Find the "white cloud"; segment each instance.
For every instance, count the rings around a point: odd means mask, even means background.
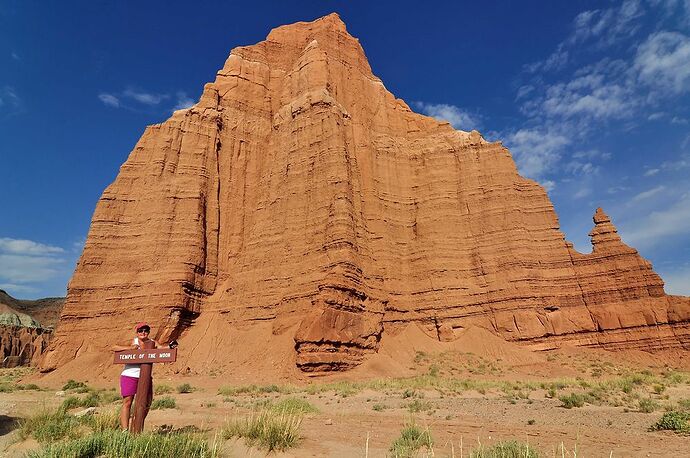
[[[545,180],[540,182],[541,186],[544,187],[547,192],[550,192],[554,190],[556,186],[556,183],[552,180]]]
[[[11,58],[17,61],[21,60],[21,57],[15,52],[11,52]]]
[[[671,124],[685,125],[689,123],[688,119],[683,118],[676,116],[674,116],[671,120]]]
[[[664,191],[666,188],[663,184],[656,187],[639,193],[632,198],[632,202],[638,202],[642,200],[647,199],[656,195]]]
[[[608,152],[602,152],[597,149],[590,149],[588,150],[578,151],[573,154],[573,158],[578,159],[585,159],[592,160],[596,159],[603,160],[609,160],[612,155]]]
[[[568,41],[571,44],[581,43],[590,39],[596,39],[599,46],[610,45],[635,33],[639,26],[637,19],[641,17],[643,13],[639,0],[626,0],[621,4],[620,8],[611,8],[600,10],[592,10],[583,12],[577,15],[573,23],[574,30]]]
[[[565,165],[565,170],[570,173],[574,175],[590,175],[598,173],[600,168],[597,166],[590,162],[571,161]]]
[[[527,177],[537,179],[553,169],[556,163],[560,160],[564,147],[570,143],[569,139],[555,131],[541,128],[534,129],[521,129],[506,136],[505,143],[512,153],[515,159],[521,174]]]
[[[676,270],[664,271],[659,273],[665,283],[665,292],[668,294],[690,296],[690,266],[685,266]]]
[[[591,195],[592,190],[588,187],[584,187],[580,189],[573,195],[574,200],[575,199],[580,199],[588,196]]]
[[[115,108],[119,108],[120,104],[120,103],[119,99],[115,96],[114,95],[105,93],[102,93],[98,95],[98,97],[104,104]]]
[[[654,168],[647,170],[644,174],[644,176],[653,176],[657,174],[660,170],[659,168]]]
[[[413,106],[420,110],[424,114],[431,116],[437,119],[447,121],[456,129],[467,131],[481,128],[480,115],[473,114],[454,105],[446,104],[434,104],[422,102],[413,102]]]
[[[194,100],[187,96],[185,92],[180,91],[176,93],[177,102],[175,106],[174,106],[172,111],[189,108],[195,104]]]
[[[86,237],[83,237],[79,239],[72,243],[72,251],[76,253],[80,253],[83,251],[86,241]]]
[[[18,255],[10,254],[0,254],[0,280],[7,281],[20,284],[41,282],[52,278],[56,276],[60,273],[60,266],[65,263],[65,260],[58,257]]]
[[[687,26],[690,25],[690,0],[647,0],[653,7],[660,7],[663,14],[667,19],[672,17],[677,19],[682,24]]]
[[[143,91],[128,87],[124,91],[117,93],[102,93],[98,95],[99,99],[106,105],[116,108],[122,108],[133,111],[138,111],[143,107],[158,107],[165,101],[171,99],[171,95],[164,93],[160,94]],[[194,105],[195,101],[189,97],[184,91],[177,91],[174,98],[175,103],[168,111],[173,112],[177,110],[188,108]]]
[[[645,42],[640,45],[635,56],[634,65],[640,81],[664,93],[680,93],[690,89],[690,37],[678,32],[661,31],[650,35]]]
[[[518,100],[525,97],[531,93],[536,89],[533,85],[524,85],[519,88],[518,89],[516,97],[516,100]]]
[[[43,244],[29,240],[6,238],[0,238],[0,252],[17,255],[36,256],[52,255],[57,254],[64,253],[63,249],[59,247]]]
[[[604,75],[595,73],[576,78],[569,82],[552,85],[546,90],[546,97],[543,103],[543,108],[547,115],[554,116],[571,117],[579,115],[595,118],[595,119],[624,117],[630,113],[635,102],[626,88],[616,83],[606,82]]]
[[[626,242],[627,243],[639,249],[655,245],[669,237],[688,234],[690,226],[690,193],[686,193],[676,202],[662,210],[650,212],[631,222],[622,227],[620,232]]]
[[[65,273],[67,261],[64,257],[66,251],[59,247],[40,243],[29,240],[3,237],[0,240],[0,283],[8,290],[22,292],[33,292],[37,290],[32,284],[40,284]]]
[[[618,194],[618,193],[627,191],[631,188],[624,186],[612,186],[607,189],[607,193],[610,194]]]
[[[556,50],[548,57],[544,60],[525,65],[524,68],[528,73],[546,72],[553,71],[557,71],[563,68],[568,63],[569,57],[569,53],[565,48],[565,44],[563,43],[558,45]]]
[[[149,93],[142,91],[138,91],[132,88],[127,88],[122,94],[122,96],[129,98],[138,102],[142,104],[149,105],[156,105],[160,104],[163,100],[168,99],[170,96],[166,94],[157,94]]]
[[[0,285],[0,289],[7,291],[11,291],[11,295],[16,295],[17,293],[24,294],[30,294],[34,293],[38,291],[36,288],[28,286],[11,283],[4,283]]]
[[[5,86],[0,89],[0,116],[4,115],[9,116],[17,113],[22,110],[23,104],[21,99],[13,87],[9,86]]]
[[[665,113],[661,112],[656,112],[651,114],[650,114],[647,119],[651,121],[660,119],[664,117],[665,115]]]
[[[690,168],[690,154],[679,156],[678,160],[672,161],[664,161],[661,165],[661,169],[669,171],[675,171]]]

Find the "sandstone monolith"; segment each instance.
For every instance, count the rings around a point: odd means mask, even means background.
[[[150,321],[159,340],[180,339],[180,367],[222,367],[240,352],[248,352],[288,335],[291,343],[279,360],[309,372],[350,369],[377,351],[382,335],[414,322],[437,339],[448,341],[471,327],[483,328],[505,339],[545,349],[567,344],[613,348],[690,347],[690,298],[665,296],[661,279],[635,250],[624,244],[604,211],[596,211],[592,254],[579,254],[560,232],[557,215],[543,187],[519,174],[509,151],[499,143],[486,142],[479,133],[454,130],[449,124],[415,113],[373,74],[361,46],[335,14],[316,20],[275,28],[262,43],[235,48],[213,82],[206,85],[197,105],[175,112],[165,123],[149,126],[97,204],[85,248],[72,279],[56,335],[41,366],[46,372],[77,358],[104,352],[116,339],[126,339],[135,321]],[[246,330],[271,328],[269,334],[253,341]]]

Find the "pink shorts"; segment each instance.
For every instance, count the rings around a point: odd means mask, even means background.
[[[136,394],[138,382],[138,378],[121,375],[120,378],[121,397],[133,396]]]

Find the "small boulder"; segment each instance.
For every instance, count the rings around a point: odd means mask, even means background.
[[[96,412],[96,407],[89,407],[85,409],[75,413],[74,416],[77,417],[82,417],[92,415]]]

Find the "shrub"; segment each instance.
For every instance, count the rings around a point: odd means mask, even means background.
[[[169,396],[165,396],[160,398],[154,399],[151,406],[151,410],[166,409],[171,409],[176,407],[176,401],[173,397]]]
[[[173,389],[170,385],[164,384],[160,385],[155,385],[154,390],[154,394],[158,395],[172,393]]]
[[[666,385],[662,384],[655,384],[653,388],[654,392],[657,394],[662,394],[666,389]]]
[[[78,397],[74,396],[70,396],[66,398],[65,398],[61,405],[60,404],[59,410],[63,412],[66,412],[71,409],[81,406],[81,401]]]
[[[270,393],[279,392],[281,388],[277,385],[273,384],[271,385],[263,386],[258,388],[259,393]]]
[[[376,411],[382,411],[386,409],[387,407],[386,405],[382,404],[374,404],[372,407],[373,410]]]
[[[678,401],[679,408],[683,410],[687,410],[690,411],[690,398],[686,399],[682,399]]]
[[[414,399],[408,406],[408,410],[412,413],[417,413],[419,412],[433,410],[434,407],[432,403],[424,401],[418,399]]]
[[[118,431],[101,431],[82,438],[60,443],[47,445],[43,449],[27,454],[31,458],[82,457],[97,457],[117,458],[122,457],[141,458],[168,457],[213,458],[217,456],[217,451],[214,447],[210,447],[206,440],[195,435],[186,433],[162,435],[151,433],[132,435]]]
[[[649,413],[654,412],[658,407],[658,403],[654,400],[650,398],[645,398],[647,399],[639,399],[638,404],[640,412]]]
[[[86,384],[84,382],[76,381],[72,379],[69,379],[62,388],[63,391],[80,389],[81,388],[88,388]]]
[[[122,398],[115,393],[106,391],[100,392],[90,391],[86,397],[82,398],[75,396],[69,396],[61,403],[60,409],[65,412],[77,407],[96,407],[104,404],[108,404],[120,399]]]
[[[586,395],[576,393],[572,393],[569,395],[560,396],[559,399],[563,404],[562,406],[568,409],[575,407],[583,407],[586,401]]]
[[[539,458],[538,452],[528,444],[515,441],[506,441],[502,442],[499,442],[490,447],[481,446],[470,453],[470,458]]]
[[[80,405],[83,407],[96,407],[100,405],[101,404],[101,400],[100,395],[96,392],[90,392],[87,396],[82,399],[81,398]]]
[[[298,444],[300,439],[300,431],[302,416],[294,413],[276,413],[268,410],[264,410],[257,414],[244,419],[239,419],[228,422],[222,431],[222,438],[227,439],[234,437],[244,438],[249,446],[257,445],[270,451],[283,451]]]
[[[178,393],[183,394],[192,393],[196,389],[188,383],[183,383],[185,384],[178,385],[176,389]]]
[[[123,398],[116,392],[106,391],[98,393],[103,404],[109,404],[120,400]]]
[[[406,458],[416,456],[418,451],[424,446],[427,450],[432,450],[433,442],[429,429],[422,429],[413,423],[408,423],[403,429],[400,436],[392,443],[389,451],[392,456],[400,458]]]
[[[29,390],[40,391],[41,389],[38,385],[34,384],[27,384],[25,385],[17,385],[16,388],[18,390]]]
[[[416,397],[417,395],[416,391],[412,389],[405,389],[402,394],[402,398],[405,399],[413,397]]]
[[[650,430],[667,430],[685,433],[690,433],[690,412],[669,411],[665,413],[655,424],[651,426]]]

